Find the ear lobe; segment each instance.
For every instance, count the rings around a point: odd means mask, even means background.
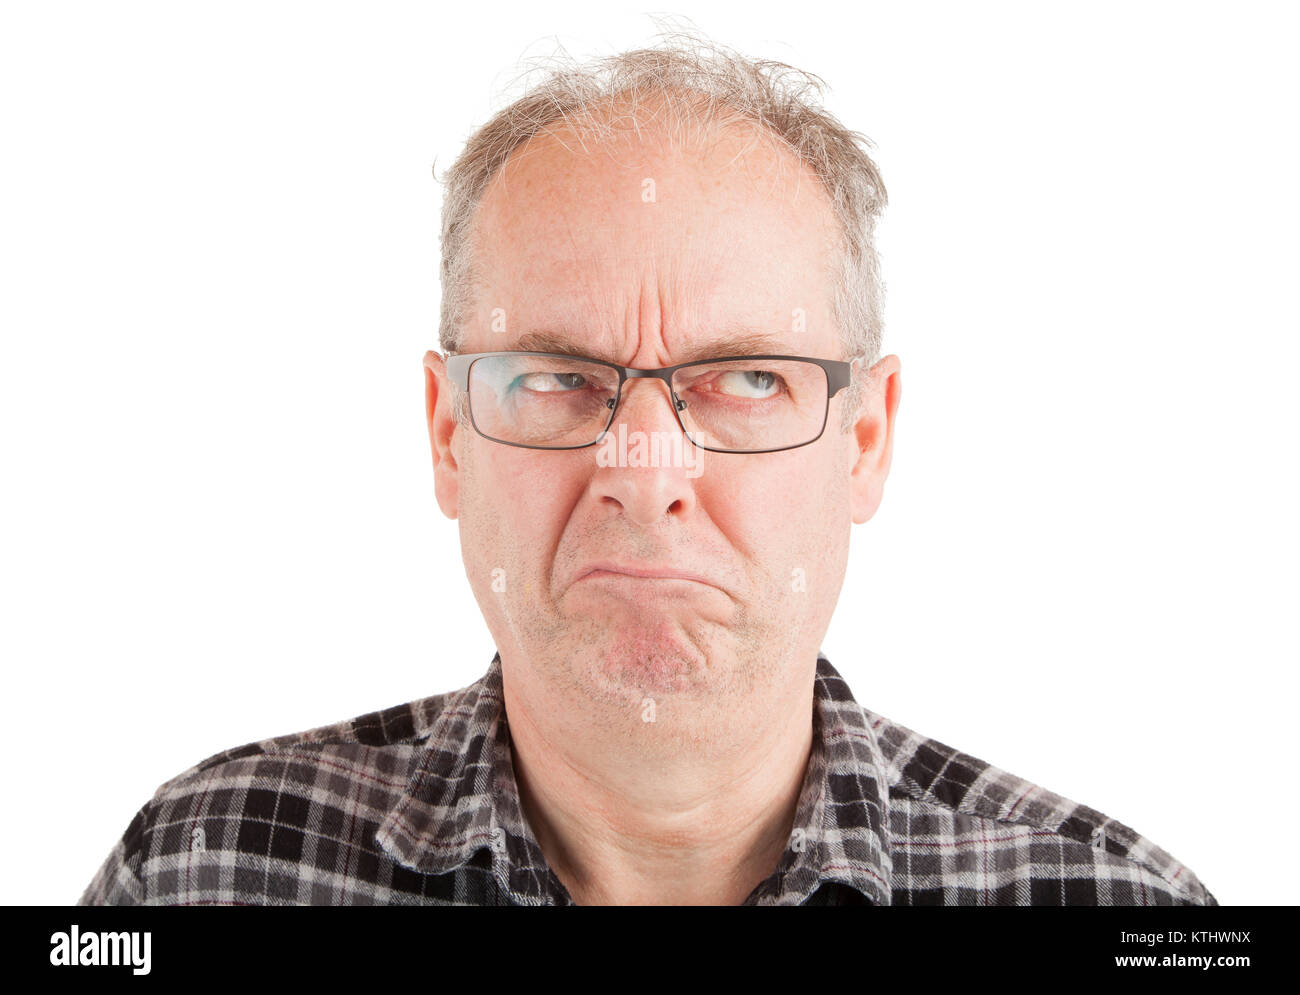
[[[435,496],[440,508],[449,519],[458,518],[459,464],[455,453],[458,425],[453,412],[451,384],[447,377],[443,358],[436,352],[428,351],[424,358],[426,419],[428,428],[434,473]]]

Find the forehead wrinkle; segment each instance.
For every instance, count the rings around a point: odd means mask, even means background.
[[[683,349],[667,366],[704,359],[735,355],[792,354],[792,348],[780,336],[766,332],[756,332],[750,329],[727,329],[721,334]],[[623,357],[598,345],[589,344],[571,336],[562,330],[542,329],[521,334],[510,351],[555,353],[580,358],[599,359],[622,366],[629,357]]]
[[[715,292],[711,264],[722,265],[749,241],[740,227],[712,223],[711,216],[683,217],[672,229],[638,231],[639,238],[618,238],[625,227],[585,213],[575,218],[562,209],[549,212],[566,231],[535,256],[541,267],[532,273],[563,282],[580,314],[545,314],[552,309],[543,304],[537,325],[558,319],[561,327],[585,330],[615,343],[630,337],[640,349],[639,338],[648,332],[666,354],[679,354],[689,346],[690,330],[701,327],[700,315],[715,310],[705,306]],[[509,238],[512,203],[529,196],[532,187],[570,197],[581,192],[580,181],[566,165],[566,158],[594,159],[602,149],[609,164],[622,171],[629,169],[626,152],[640,149],[691,162],[701,183],[748,182],[756,192],[804,210],[817,208],[808,202],[802,161],[755,122],[742,121],[700,131],[697,141],[682,149],[646,148],[652,127],[630,129],[639,140],[630,140],[627,131],[589,147],[583,130],[558,122],[513,151],[501,171],[498,195],[506,192],[506,170],[526,166],[509,196],[494,198],[494,233]],[[654,289],[648,286],[643,272],[632,278],[612,271],[628,261],[656,270]],[[743,314],[726,314],[749,301],[721,301],[721,321],[735,328],[743,325]],[[721,166],[715,157],[711,168],[704,168],[720,143],[732,136],[738,145]],[[657,330],[645,328],[638,305],[652,301],[658,305]],[[792,289],[786,285],[793,275],[782,270],[772,303]],[[824,243],[834,256],[834,223]],[[755,161],[748,154],[761,146],[764,153]],[[685,251],[688,245],[702,243],[700,251]],[[546,287],[533,286],[533,293],[546,295]],[[564,246],[568,259],[554,251]],[[820,269],[833,261],[823,256]],[[618,181],[601,170],[611,184]],[[804,302],[791,300],[785,308]],[[475,248],[491,251],[481,243]]]

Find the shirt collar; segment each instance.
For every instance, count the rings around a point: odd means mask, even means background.
[[[424,747],[414,755],[407,783],[376,833],[376,841],[400,864],[425,874],[450,874],[473,860],[489,860],[498,885],[518,905],[570,904],[571,898],[549,867],[521,809],[513,767],[498,652],[483,679],[447,695],[423,728],[416,728],[416,743]],[[797,805],[791,843],[774,872],[751,895],[745,904],[799,904],[826,882],[846,884],[876,904],[889,904],[892,867],[888,844],[888,772],[870,722],[829,660],[819,653],[814,690],[814,730],[812,751]]]

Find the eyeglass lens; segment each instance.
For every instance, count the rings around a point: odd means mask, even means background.
[[[824,426],[828,395],[826,374],[819,365],[798,360],[763,360],[696,363],[673,372],[671,383],[682,425],[692,441],[707,447],[743,451],[760,451],[802,445],[818,437]],[[470,409],[479,432],[491,438],[519,445],[543,448],[581,447],[595,443],[611,422],[619,391],[619,374],[615,369],[585,360],[554,356],[500,355],[475,360],[469,378]]]

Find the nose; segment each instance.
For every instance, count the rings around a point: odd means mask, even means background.
[[[695,507],[696,499],[693,483],[703,450],[697,450],[686,437],[672,409],[672,398],[666,382],[652,379],[636,379],[624,384],[614,419],[597,449],[597,467],[591,485],[598,500],[621,509],[629,519],[644,527],[653,526],[664,516],[685,516]]]
[[[651,377],[630,379],[623,385],[612,430],[621,420],[629,424],[629,432],[634,427],[644,431],[675,432],[682,434],[681,426],[675,413],[675,403],[668,385],[664,381]]]

